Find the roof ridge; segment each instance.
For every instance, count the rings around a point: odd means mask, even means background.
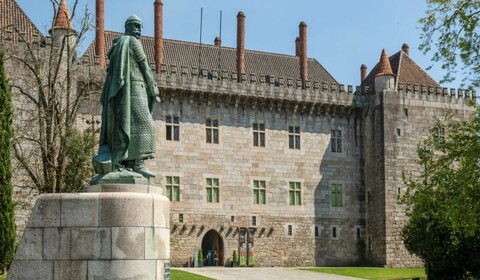
[[[402,50],[398,51],[400,52],[395,53],[392,57],[398,54],[399,54],[399,60],[397,68],[398,67],[396,74],[397,72],[396,81],[394,87],[395,90],[397,90],[398,82],[399,84],[399,79],[401,71],[401,67],[403,60]]]

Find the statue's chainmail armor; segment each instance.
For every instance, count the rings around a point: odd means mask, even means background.
[[[131,60],[130,58],[131,96],[131,122],[130,141],[128,149],[128,156],[126,160],[132,160],[152,157],[155,151],[155,132],[153,123],[149,108],[148,96],[144,79],[137,62],[141,61],[146,58],[140,41],[132,37],[130,46]]]

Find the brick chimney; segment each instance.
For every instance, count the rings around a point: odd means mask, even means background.
[[[360,69],[361,71],[361,84],[363,83],[367,76],[368,70],[367,66],[364,64],[362,64]]]
[[[237,15],[237,78],[238,82],[242,82],[241,74],[245,73],[245,15],[241,10]]]
[[[214,41],[214,45],[217,47],[221,47],[221,43],[222,43],[221,39],[217,36],[218,37],[215,37]]]
[[[299,41],[300,50],[299,54],[300,60],[299,58],[300,64],[300,77],[302,81],[302,88],[305,88],[305,83],[308,79],[308,75],[307,50],[307,27],[306,23],[302,21],[299,26],[299,35],[300,43]]]
[[[300,55],[300,38],[298,37],[296,37],[295,42],[295,54],[298,58]]]
[[[157,74],[160,73],[161,64],[163,64],[163,4],[162,0],[155,0],[154,5],[154,29],[155,43],[154,47],[155,51],[155,61],[156,69],[155,71]]]
[[[402,46],[402,51],[409,56],[409,45],[406,43],[405,42]]]
[[[95,49],[95,54],[100,57],[99,58],[99,66],[100,68],[104,68],[106,64],[105,52],[105,48],[104,17],[104,0],[96,0],[96,26]]]

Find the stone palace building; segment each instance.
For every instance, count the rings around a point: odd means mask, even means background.
[[[162,102],[155,105],[153,116],[157,132],[156,158],[147,163],[156,173],[155,183],[171,201],[171,261],[173,266],[187,266],[196,263],[197,250],[202,249],[204,256],[217,254],[219,266],[228,263],[234,251],[247,257],[247,264],[259,266],[334,266],[371,265],[397,267],[421,265],[421,261],[407,252],[402,243],[400,232],[406,221],[403,207],[396,199],[405,191],[401,173],[416,174],[423,168],[416,163],[417,148],[427,136],[435,122],[451,115],[453,120],[464,120],[473,114],[475,108],[468,106],[475,98],[475,92],[443,88],[415,63],[406,44],[390,57],[383,49],[378,62],[369,73],[365,64],[360,67],[361,85],[345,86],[334,78],[318,61],[307,54],[307,24],[300,22],[295,54],[287,55],[245,49],[245,15],[240,11],[237,16],[237,47],[222,46],[219,37],[211,44],[200,44],[163,38],[163,2],[155,0],[151,9],[155,19],[155,36],[141,39],[161,93]],[[93,71],[102,79],[108,62],[106,55],[113,41],[124,30],[104,31],[104,0],[96,0],[97,33],[95,39],[78,61],[83,71]],[[49,41],[32,23],[14,0],[1,0],[0,36],[1,46],[18,44],[17,34],[5,26],[14,25],[32,40]],[[101,107],[95,100],[86,100],[80,115],[87,120],[99,120]],[[20,232],[29,211],[19,208],[17,222]],[[11,80],[19,77],[13,65],[9,65]]]

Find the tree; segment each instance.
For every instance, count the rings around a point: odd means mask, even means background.
[[[77,63],[76,50],[85,33],[89,27],[89,17],[86,9],[78,34],[73,28],[63,29],[54,28],[54,19],[50,30],[51,38],[42,46],[26,40],[20,31],[13,26],[20,38],[21,45],[9,53],[14,64],[23,71],[21,75],[12,80],[12,88],[16,96],[16,103],[20,105],[16,109],[15,123],[16,131],[14,146],[14,155],[27,180],[26,184],[41,192],[53,193],[79,190],[92,173],[84,172],[86,162],[89,162],[94,143],[86,136],[91,135],[91,131],[80,133],[76,127],[78,116],[78,109],[82,100],[92,94],[91,88],[93,80],[83,82],[81,86],[77,81],[77,77],[80,67]],[[63,12],[68,19],[68,12],[60,9],[57,0],[50,0],[56,15]],[[74,19],[78,1],[77,0],[72,11],[72,20]]]
[[[4,54],[0,51],[0,141],[0,227],[0,274],[3,274],[8,267],[15,253],[16,231],[15,220],[14,222],[15,212],[14,203],[12,199],[12,190],[13,188],[11,180],[12,175],[11,154],[13,135],[13,127],[12,120],[13,116],[12,101],[12,96],[9,87],[4,65]]]
[[[447,73],[441,82],[446,82],[453,81],[460,62],[461,68],[465,77],[462,82],[470,82],[475,87],[480,86],[480,36],[479,32],[480,8],[480,1],[476,0],[428,0],[428,7],[426,12],[426,16],[419,20],[422,29],[420,50],[426,53],[433,51],[433,61],[442,63],[442,68],[446,69]]]
[[[467,279],[472,276],[480,277],[480,142],[480,109],[473,118],[466,122],[454,122],[444,125],[439,123],[432,129],[430,137],[425,141],[425,146],[418,149],[419,163],[423,166],[423,170],[418,178],[404,178],[407,186],[407,192],[402,198],[402,202],[406,204],[409,220],[402,233],[406,247],[411,252],[422,258],[425,262],[430,279]]]

